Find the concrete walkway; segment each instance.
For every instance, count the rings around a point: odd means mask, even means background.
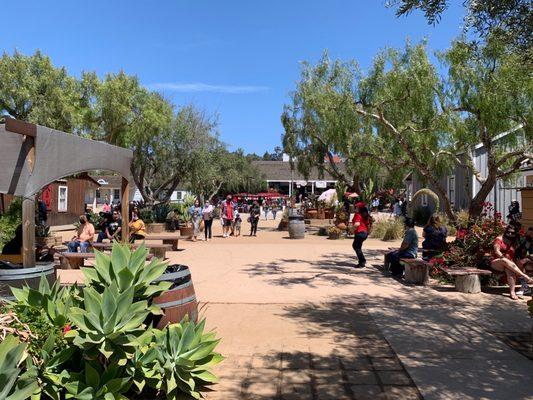
[[[531,321],[526,312],[525,301],[514,302],[502,294],[467,295],[454,292],[452,288],[433,288],[408,286],[383,276],[379,268],[382,257],[378,251],[394,244],[369,239],[366,244],[370,265],[364,271],[351,268],[355,263],[350,240],[330,241],[323,237],[311,236],[299,241],[287,239],[287,233],[274,231],[272,222],[261,221],[259,237],[216,238],[209,242],[180,244],[186,251],[171,253],[172,261],[190,265],[197,294],[202,303],[202,314],[222,339],[220,350],[228,359],[216,370],[221,379],[214,392],[207,395],[208,399],[468,399],[533,399],[533,361],[506,345],[521,332],[524,345],[524,334],[531,331]]]
[[[533,399],[533,354],[531,350],[531,319],[527,316],[525,300],[514,302],[502,293],[467,295],[454,292],[453,288],[408,286],[381,275],[381,250],[397,244],[369,239],[365,244],[370,264],[365,270],[353,269],[355,262],[350,240],[330,241],[323,237],[308,236],[303,240],[288,240],[288,233],[274,231],[272,222],[260,221],[259,237],[215,238],[209,242],[180,241],[180,251],[167,253],[171,262],[189,265],[198,297],[209,327],[216,330],[222,341],[218,349],[227,359],[214,371],[222,379],[206,397],[210,399],[411,399]],[[219,236],[220,226],[215,223],[215,234]]]

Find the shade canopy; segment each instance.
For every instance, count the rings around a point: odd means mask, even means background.
[[[6,119],[5,124],[0,124],[0,193],[26,197],[34,195],[42,188],[54,181],[61,178],[86,171],[97,170],[107,170],[115,172],[130,181],[130,166],[134,154],[131,150],[69,134],[45,127],[11,119]]]

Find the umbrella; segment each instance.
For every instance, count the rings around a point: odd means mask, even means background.
[[[333,200],[333,196],[336,196],[336,190],[334,189],[328,189],[321,194],[318,199],[319,201],[323,201],[327,203],[331,202]]]

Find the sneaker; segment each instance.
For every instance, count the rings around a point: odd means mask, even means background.
[[[530,294],[531,292],[531,288],[525,283],[524,282],[521,286],[520,290],[519,291],[524,293],[522,294]]]

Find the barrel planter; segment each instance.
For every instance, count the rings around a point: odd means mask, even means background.
[[[12,268],[0,267],[0,297],[10,298],[12,294],[10,287],[21,288],[26,285],[32,288],[38,289],[41,276],[45,276],[51,286],[56,280],[55,263],[37,263],[36,267],[24,268],[20,265],[16,265]]]
[[[323,209],[319,209],[317,213],[317,217],[315,218],[320,219],[325,219],[325,210]]]
[[[169,324],[180,322],[188,314],[190,321],[197,321],[198,317],[198,312],[197,301],[191,275],[188,266],[175,264],[168,267],[167,272],[157,279],[157,281],[163,281],[172,282],[172,286],[165,292],[153,299],[153,303],[158,305],[163,309],[164,314],[157,323],[157,328],[162,328]]]
[[[318,210],[316,209],[307,209],[305,215],[306,218],[309,219],[317,219]]]
[[[289,216],[289,223],[288,227],[289,235],[290,239],[303,239],[305,236],[305,226],[304,217],[294,216],[293,217]]]
[[[192,237],[194,232],[194,228],[191,226],[181,226],[180,229],[180,236],[182,236],[188,238]]]

